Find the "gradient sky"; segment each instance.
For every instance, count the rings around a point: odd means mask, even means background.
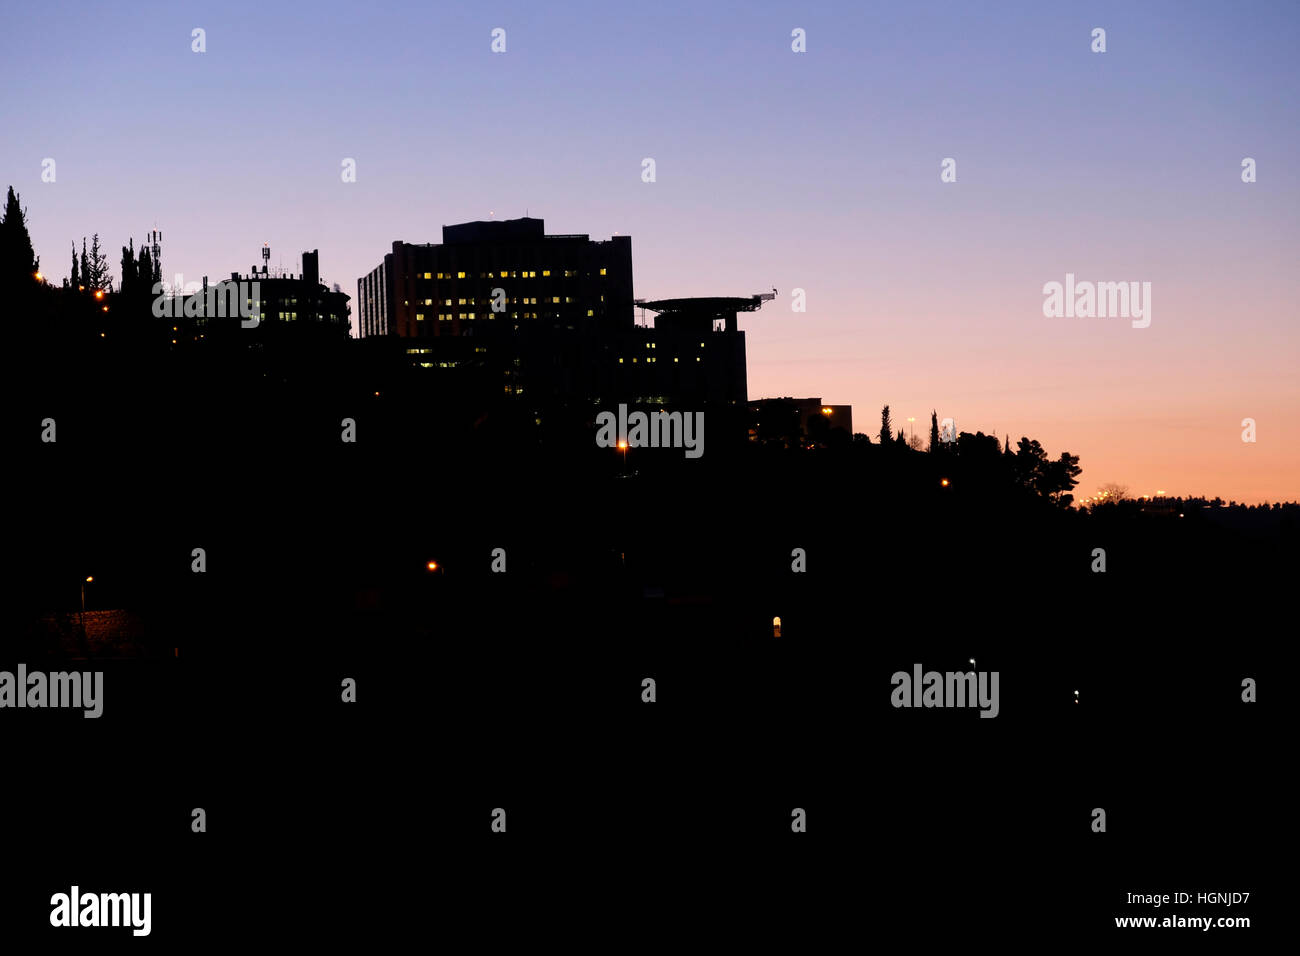
[[[1065,449],[1083,458],[1079,498],[1114,480],[1136,493],[1204,494],[1250,502],[1300,498],[1300,313],[1295,286],[1300,253],[1300,3],[707,3],[221,3],[41,3],[7,7],[0,36],[0,182],[20,191],[44,273],[57,282],[69,272],[70,240],[98,231],[116,266],[122,244],[162,228],[164,273],[193,279],[246,271],[269,241],[273,262],[296,270],[301,250],[320,248],[322,277],[355,297],[357,278],[377,265],[394,240],[440,242],[442,224],[533,214],[551,233],[631,234],[637,297],[781,293],[759,313],[746,317],[750,397],[811,396],[853,405],[856,431],[877,432],[881,404],[926,431],[931,408],[964,429],[1037,437],[1054,458]],[[1044,318],[1042,286],[1070,272],[1085,280],[1152,282],[1152,325],[1135,330],[1126,319]],[[492,28],[507,29],[507,53],[490,53]],[[940,183],[942,158],[957,159],[957,183]],[[792,28],[807,30],[807,53],[790,52]],[[1107,53],[1090,52],[1092,28],[1107,30]],[[641,182],[641,158],[657,160],[657,183]],[[1242,158],[1257,160],[1258,182],[1241,183]],[[192,28],[206,29],[207,53],[191,53]],[[341,183],[343,158],[357,160],[357,183]],[[807,312],[791,311],[790,289],[806,289]],[[43,158],[57,160],[57,182],[41,183]],[[1257,420],[1258,442],[1240,440],[1245,417]]]

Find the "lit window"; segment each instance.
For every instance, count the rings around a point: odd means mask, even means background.
[[[680,360],[676,357],[673,358],[674,363],[678,363],[679,361]]]
[[[619,357],[618,360],[619,364],[623,364],[623,360],[624,361],[622,357]]]
[[[462,279],[466,277],[466,273],[463,271],[459,271],[457,274],[457,278],[462,278]]]
[[[434,300],[430,299],[426,299],[424,303],[427,306],[431,306]]]
[[[701,361],[701,359],[698,355],[696,358],[697,363]]]
[[[550,275],[550,271],[548,270],[543,270],[542,272],[542,276],[545,277],[549,277]]]
[[[607,274],[607,270],[606,268],[602,268],[599,270],[599,274],[603,276]]]
[[[499,277],[502,278],[507,278],[508,274],[506,270],[501,270],[499,273]]]
[[[556,304],[560,303],[560,298],[559,296],[555,296],[553,297],[552,298],[552,304]]]
[[[468,318],[471,320],[475,320],[475,313],[472,312],[468,314]]]
[[[589,309],[587,313],[588,317],[590,317],[594,316],[594,310]]]
[[[431,273],[427,272],[423,273],[423,278],[427,280],[432,278],[432,277]]]
[[[444,301],[444,305],[449,306],[453,305],[452,304],[452,300],[450,299],[445,299]]]
[[[419,321],[423,321],[424,319],[424,314],[420,313],[416,313],[416,320]]]

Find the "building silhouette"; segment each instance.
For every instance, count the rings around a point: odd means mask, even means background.
[[[771,297],[634,300],[630,237],[593,240],[587,235],[546,235],[542,218],[444,225],[442,244],[395,243],[380,265],[358,281],[358,331],[374,354],[400,355],[407,364],[456,383],[457,390],[476,389],[528,406],[625,404],[689,409],[728,404],[742,414],[747,398],[743,332],[738,329],[737,312],[754,310]],[[636,311],[656,313],[652,321],[637,322]]]

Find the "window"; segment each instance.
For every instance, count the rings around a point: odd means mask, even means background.
[[[424,303],[425,306],[430,306],[434,303],[432,299],[426,299]]]
[[[602,267],[599,271],[599,274],[603,276],[607,274],[607,269]]]
[[[423,313],[417,313],[416,316],[416,320],[419,321],[423,321],[425,317]]]
[[[576,270],[565,270],[563,275],[567,278],[571,278],[576,276],[577,274]]]
[[[457,278],[461,278],[462,279],[466,277],[466,273],[463,271],[459,271],[457,274]]]
[[[553,296],[552,299],[552,304],[556,304],[560,303],[560,297],[558,296]]]
[[[432,277],[431,273],[427,272],[423,273],[423,278],[427,280],[432,278]]]
[[[594,316],[594,310],[589,309],[587,312],[588,317],[590,317]]]
[[[542,276],[545,277],[549,277],[550,275],[550,271],[548,270],[543,270],[542,272]]]

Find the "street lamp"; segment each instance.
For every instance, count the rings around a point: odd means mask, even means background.
[[[93,576],[87,576],[83,581],[81,585],[81,612],[82,622],[84,625],[84,615],[86,607],[86,584],[92,583],[94,579]]]
[[[627,440],[619,440],[617,447],[622,451],[623,457],[623,474],[626,475],[626,468],[628,444]]]
[[[907,420],[909,423],[910,438],[914,439],[914,426],[911,424],[914,423],[915,419],[914,417],[908,417]]]

